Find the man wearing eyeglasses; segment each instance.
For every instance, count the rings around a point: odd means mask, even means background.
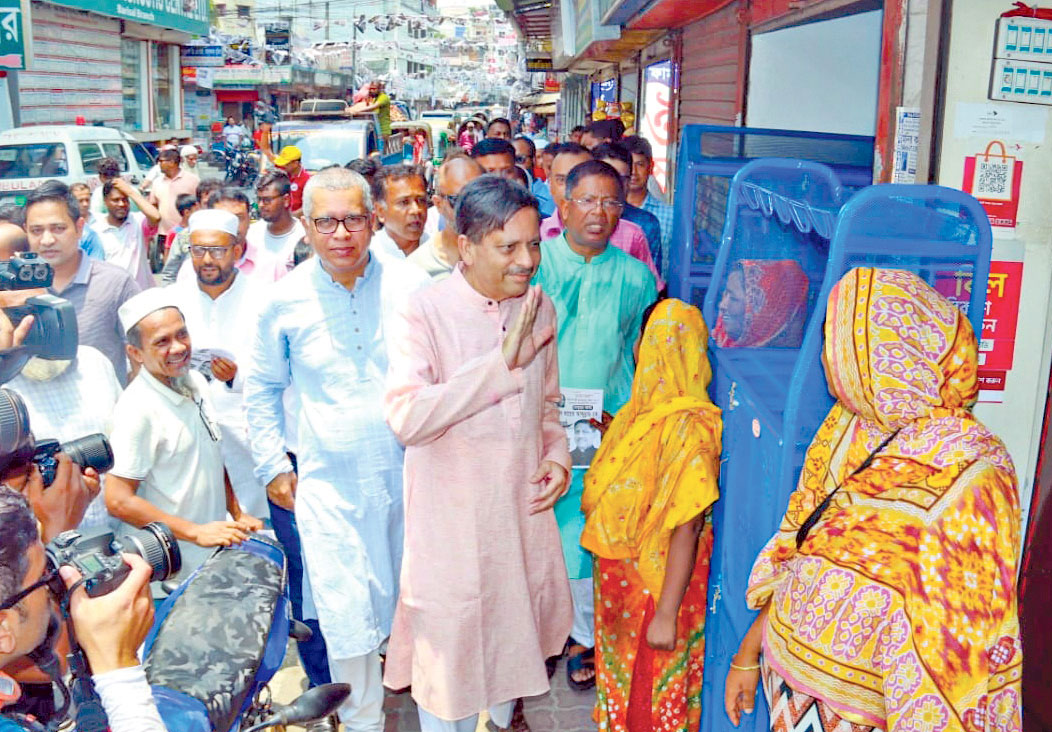
[[[566,185],[569,174],[577,166],[593,159],[591,153],[583,146],[572,143],[564,143],[559,145],[552,164],[549,185],[556,209],[552,215],[541,222],[541,239],[549,239],[559,236],[564,228],[564,221],[562,217],[562,205],[566,198]],[[620,212],[609,243],[644,263],[657,280],[659,290],[663,288],[664,284],[653,261],[646,237],[642,229],[636,224],[621,218]]]
[[[383,402],[388,361],[388,338],[397,314],[416,288],[430,280],[417,267],[395,257],[375,255],[370,246],[373,203],[368,184],[361,175],[343,167],[319,171],[308,181],[303,198],[307,233],[315,254],[269,289],[270,299],[263,305],[244,387],[245,406],[257,476],[272,502],[295,513],[309,585],[326,645],[331,681],[351,683],[351,696],[338,712],[346,730],[383,732],[383,698],[379,649],[390,632],[398,589],[404,527],[402,489],[403,449],[384,421]],[[288,388],[299,399],[297,475],[287,454],[283,398]]]
[[[112,593],[90,599],[82,587],[71,594],[70,611],[77,637],[91,666],[92,678],[113,732],[163,732],[166,728],[159,715],[150,688],[136,654],[150,628],[153,616],[148,587],[151,568],[139,556],[124,554],[124,559],[131,569],[124,581]],[[35,649],[54,641],[49,636],[49,628],[55,620],[49,588],[55,584],[71,586],[81,577],[73,568],[62,568],[57,576],[46,558],[35,515],[24,497],[12,488],[0,485],[0,667],[8,668]],[[19,699],[20,688],[9,676],[0,672],[0,707],[5,707]],[[41,725],[0,712],[0,731],[44,729]]]
[[[213,547],[241,543],[249,532],[263,528],[259,520],[242,511],[224,468],[220,444],[221,434],[204,376],[191,369],[191,341],[184,319],[169,288],[152,288],[126,301],[117,314],[126,332],[128,357],[139,369],[116,405],[110,439],[115,465],[108,475],[105,490],[107,508],[114,517],[135,529],[155,520],[168,524],[179,541],[183,569],[172,579],[183,580],[210,555]]]
[[[246,245],[272,258],[287,271],[293,269],[295,245],[307,235],[300,219],[292,217],[291,182],[287,174],[279,170],[274,170],[263,175],[258,182],[256,188],[256,199],[261,220],[249,225],[246,236]],[[280,268],[277,272],[283,276]]]
[[[458,235],[455,223],[455,210],[461,190],[470,182],[484,173],[482,167],[474,160],[461,154],[445,161],[438,169],[437,176],[436,191],[432,199],[444,222],[444,228],[410,255],[408,261],[421,268],[435,281],[445,279],[450,275],[460,258],[458,247]]]
[[[239,221],[235,215],[222,209],[206,209],[194,213],[189,219],[190,258],[196,277],[194,281],[176,283],[172,290],[173,301],[183,315],[195,353],[194,363],[207,381],[222,436],[220,444],[224,464],[235,494],[243,511],[258,517],[267,515],[265,488],[255,479],[242,403],[245,363],[250,354],[259,308],[266,296],[260,283],[241,273],[237,266],[244,253],[245,245],[238,239]]]
[[[575,165],[568,173],[558,212],[566,228],[557,236],[543,241],[541,262],[535,280],[554,302],[558,318],[559,387],[603,390],[603,411],[614,415],[630,397],[635,365],[633,350],[644,310],[657,299],[657,286],[653,273],[641,262],[612,245],[611,239],[619,222],[625,194],[623,183],[617,171],[604,162],[590,159]],[[580,506],[585,468],[574,467],[569,492],[555,506],[573,598],[574,614],[568,669],[571,686],[582,689],[594,686],[594,618],[591,557],[578,541],[585,522]],[[556,157],[552,175],[561,174],[564,152]]]

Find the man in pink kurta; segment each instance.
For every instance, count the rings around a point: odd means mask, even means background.
[[[559,397],[555,307],[539,289],[528,286],[540,260],[539,216],[535,199],[518,185],[494,176],[482,176],[464,187],[457,210],[458,245],[462,260],[449,278],[415,294],[404,311],[399,331],[390,335],[386,419],[405,447],[405,543],[400,594],[388,648],[385,683],[390,689],[411,686],[424,732],[474,731],[478,714],[486,709],[497,726],[507,727],[517,698],[545,693],[549,688],[544,659],[559,654],[571,627],[572,607],[553,504],[567,490],[570,456],[556,406]]]

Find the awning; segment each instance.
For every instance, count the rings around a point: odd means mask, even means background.
[[[542,105],[531,107],[527,110],[524,110],[540,115],[552,115],[556,114],[556,104],[549,104],[547,105]]]
[[[250,90],[220,90],[216,89],[214,93],[218,102],[254,102],[259,100],[258,91],[254,89]]]
[[[531,109],[538,106],[554,105],[556,101],[560,98],[560,92],[543,92],[529,95],[522,98],[518,103],[520,108],[525,109]]]

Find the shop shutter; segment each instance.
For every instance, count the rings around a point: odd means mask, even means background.
[[[77,116],[83,116],[88,125],[100,120],[109,126],[123,126],[123,114],[121,88],[121,41],[119,21],[92,14],[34,2],[32,27],[34,58],[31,70],[18,73],[21,124],[73,124]]]
[[[732,2],[710,15],[684,28],[679,107],[679,127],[688,124],[735,125],[740,112],[739,83],[741,56],[741,30],[738,16],[739,2]]]

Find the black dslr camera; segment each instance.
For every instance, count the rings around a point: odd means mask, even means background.
[[[65,452],[73,462],[83,468],[91,467],[101,474],[111,469],[114,461],[112,450],[105,436],[101,434],[94,434],[78,438],[63,444],[53,439],[37,441],[31,431],[28,413],[24,402],[18,394],[7,389],[0,389],[0,474],[10,469],[35,463],[40,471],[44,486],[49,486],[54,480],[57,467],[56,452]]]
[[[34,315],[34,323],[21,346],[0,352],[0,384],[8,381],[16,375],[31,357],[36,356],[51,360],[70,360],[75,357],[78,343],[78,333],[75,309],[68,301],[49,294],[35,296],[26,300],[22,306],[3,308],[12,325],[16,326],[25,316]],[[7,262],[0,262],[0,291],[8,291],[50,287],[53,279],[52,267],[33,253],[19,253]]]
[[[111,592],[121,584],[131,570],[119,554],[123,552],[138,554],[152,567],[151,582],[167,580],[181,569],[181,555],[176,539],[167,525],[157,522],[147,524],[142,530],[132,532],[119,538],[111,531],[102,528],[84,531],[72,530],[61,533],[46,546],[48,566],[56,570],[61,566],[72,566],[81,573],[85,590],[90,597],[97,597]],[[56,580],[50,589],[57,598],[65,597],[66,587],[56,573]]]

